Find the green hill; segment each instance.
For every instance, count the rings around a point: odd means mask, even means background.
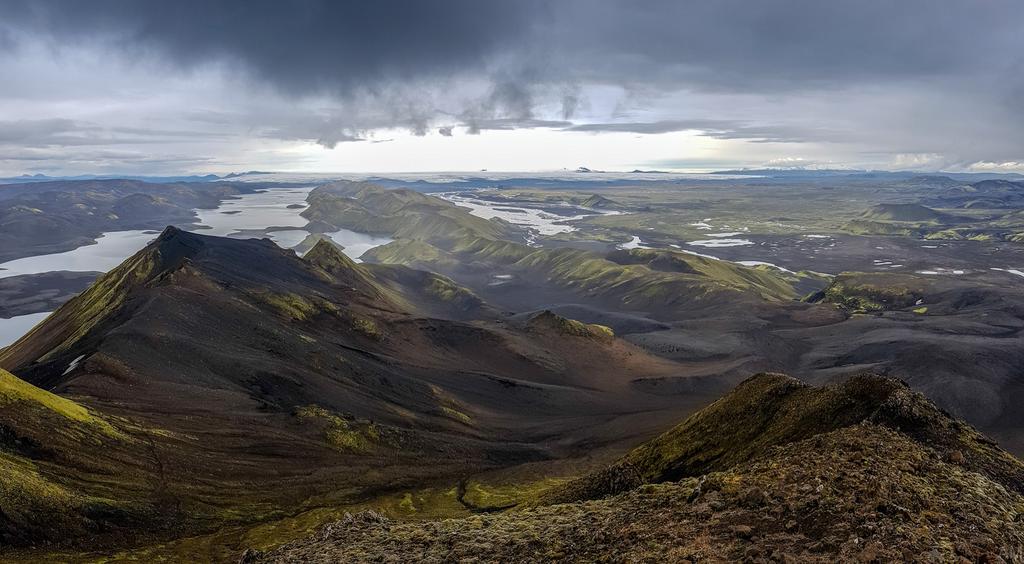
[[[943,223],[953,220],[952,216],[918,204],[879,204],[863,212],[862,217],[869,220],[923,223]]]
[[[519,228],[498,219],[487,220],[473,215],[467,210],[444,200],[407,189],[388,189],[369,183],[338,182],[314,188],[307,199],[310,205],[301,214],[310,221],[310,228],[320,232],[328,232],[343,228],[360,232],[386,235],[390,237],[445,242],[469,238],[505,239],[523,241],[523,233]]]

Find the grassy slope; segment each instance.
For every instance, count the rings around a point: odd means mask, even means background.
[[[841,306],[853,312],[858,313],[908,308],[915,305],[925,294],[926,283],[918,277],[897,273],[844,273],[835,277],[827,288],[813,298]]]
[[[393,243],[370,250],[366,258],[371,261],[447,271],[468,265],[484,270],[497,267],[517,269],[539,280],[546,280],[559,286],[590,294],[607,294],[633,308],[665,308],[689,302],[731,298],[738,291],[771,300],[790,300],[796,296],[790,280],[774,271],[747,267],[679,252],[634,249],[625,254],[626,260],[613,261],[596,253],[574,249],[531,248],[504,222],[481,219],[444,200],[406,190],[388,190],[364,183],[337,183],[319,188],[310,195],[310,206],[302,213],[315,224],[339,226],[361,231],[385,233],[398,239]],[[660,265],[672,261],[686,268],[673,271],[661,270]]]
[[[389,190],[368,183],[339,182],[319,187],[308,196],[309,207],[301,213],[318,231],[330,231],[339,228],[400,238],[440,241],[453,241],[469,237],[483,237],[491,239],[522,239],[522,235],[516,227],[499,220],[488,220],[472,215],[466,210],[446,201],[410,190],[401,189]]]
[[[103,453],[115,452],[136,441],[114,424],[111,419],[88,409],[80,404],[30,385],[4,370],[0,370],[0,514],[0,544],[23,544],[26,539],[44,543],[58,541],[69,536],[113,530],[149,511],[145,502],[133,503],[128,492],[139,486],[135,479],[127,475],[132,470]]]
[[[178,257],[161,255],[155,247],[147,246],[118,266],[100,277],[86,290],[63,305],[45,321],[47,330],[45,334],[40,333],[44,324],[40,324],[9,347],[0,350],[0,366],[11,368],[24,364],[28,360],[45,359],[68,349],[100,323],[110,319],[127,298],[129,290],[136,285],[144,283],[161,268],[161,264],[176,261]]]
[[[775,271],[748,267],[679,252],[637,249],[617,252],[607,256],[584,250],[564,248],[555,249],[531,247],[506,241],[476,239],[469,241],[460,241],[447,250],[419,241],[401,240],[370,250],[367,259],[384,263],[406,264],[414,267],[443,269],[462,265],[483,270],[494,269],[520,273],[529,279],[542,281],[583,294],[617,300],[627,309],[660,310],[741,299],[745,296],[762,300],[785,301],[797,296],[789,280]],[[682,266],[672,270],[663,270],[663,264],[670,261]]]

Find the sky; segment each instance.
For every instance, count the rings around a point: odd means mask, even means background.
[[[945,171],[1024,172],[1024,1],[1006,0],[378,0],[220,0],[0,0],[0,174],[155,174],[222,173],[250,170],[327,172],[542,171],[566,169],[707,171],[740,168],[785,167]]]

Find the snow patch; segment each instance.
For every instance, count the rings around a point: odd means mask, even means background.
[[[1019,276],[1024,277],[1024,271],[1017,269],[1013,269],[1005,268],[1007,269],[993,267],[991,270],[1005,272]]]
[[[62,374],[63,376],[68,374],[77,368],[80,362],[85,356],[84,354],[80,355],[70,362],[67,368]]]
[[[616,247],[619,249],[626,250],[638,248],[650,248],[643,245],[643,241],[637,236],[632,236],[631,240],[625,243],[620,244]]]
[[[746,239],[730,239],[715,239],[691,241],[687,243],[688,245],[706,247],[712,248],[754,245],[754,242]]]

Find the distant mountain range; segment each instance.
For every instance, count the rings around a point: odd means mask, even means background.
[[[52,176],[39,173],[30,175],[26,174],[14,177],[0,178],[0,184],[12,184],[53,181],[82,180],[110,180],[114,179],[129,180],[135,180],[156,183],[191,182],[210,182],[220,180],[226,180],[246,176],[270,175],[275,173],[260,171],[247,171],[220,175],[215,174],[195,175],[173,175],[169,176],[151,175],[113,174],[94,175],[94,174],[59,176]]]
[[[213,182],[223,180],[269,181],[284,182],[324,182],[341,179],[358,180],[370,180],[387,185],[394,182],[412,187],[420,182],[426,185],[440,184],[492,182],[499,181],[528,185],[541,180],[551,180],[606,183],[622,180],[653,182],[668,182],[674,178],[693,179],[738,176],[757,176],[782,179],[802,179],[836,177],[893,179],[910,179],[923,176],[942,176],[951,179],[975,182],[987,179],[1022,180],[1024,173],[984,173],[926,172],[841,169],[785,169],[781,168],[737,169],[698,173],[636,169],[628,171],[606,171],[579,167],[569,171],[507,172],[474,171],[470,172],[378,173],[336,173],[300,174],[265,171],[249,171],[224,174],[205,174],[173,176],[122,174],[51,176],[42,174],[28,174],[0,179],[0,184],[16,184],[62,180],[126,179],[157,183],[186,182]]]

